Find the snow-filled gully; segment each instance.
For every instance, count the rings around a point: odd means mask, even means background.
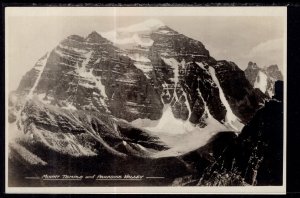
[[[218,87],[220,99],[224,106],[225,106],[226,112],[226,117],[225,122],[232,128],[236,131],[240,131],[239,130],[234,124],[238,122],[239,124],[239,119],[236,117],[231,108],[227,100],[226,99],[225,95],[221,86],[220,85],[218,78],[216,77],[215,70],[214,68],[210,66],[209,69],[210,74],[213,80],[217,86]]]
[[[31,98],[33,97],[33,93],[35,90],[40,80],[41,76],[43,72],[48,59],[49,53],[47,53],[46,57],[44,59],[40,60],[39,65],[40,63],[40,68],[36,67],[34,68],[39,71],[38,76],[33,86],[30,90],[27,96],[27,98]]]

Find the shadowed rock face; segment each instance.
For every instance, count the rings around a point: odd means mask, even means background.
[[[257,65],[257,64],[250,61],[248,64],[248,67],[245,69],[244,73],[245,71],[245,75],[247,79],[253,87],[258,73],[260,69]]]
[[[278,65],[270,65],[270,66],[266,68],[266,73],[271,77],[280,81],[283,81],[283,76],[278,67]]]
[[[226,98],[232,108],[232,110],[235,114],[235,115],[241,119],[243,123],[247,123],[261,106],[267,98],[260,90],[254,89],[246,78],[244,73],[237,65],[232,62],[222,61],[217,61],[219,62],[215,65],[216,75],[219,80],[220,84],[222,88]]]
[[[221,154],[219,151],[219,159],[212,165],[208,167],[202,176],[198,184],[201,185],[261,185],[282,185],[283,161],[283,105],[282,96],[283,89],[282,82],[277,81],[275,87],[276,87],[275,100],[270,100],[264,107],[257,111],[257,112],[253,118],[243,129],[241,133],[238,137],[227,135],[219,141],[224,144]],[[214,144],[219,140],[214,140],[209,145]]]
[[[282,81],[276,81],[275,84],[275,95],[272,97],[276,100],[283,101],[284,97],[284,82]]]

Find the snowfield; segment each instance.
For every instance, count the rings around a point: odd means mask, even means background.
[[[161,119],[157,121],[153,121],[148,119],[138,119],[132,122],[131,122],[133,126],[147,130],[149,133],[157,136],[165,143],[170,147],[170,149],[156,153],[156,154],[152,156],[156,158],[160,157],[177,156],[194,150],[204,145],[208,142],[210,138],[219,132],[228,130],[228,128],[216,120],[212,117],[210,117],[206,120],[207,126],[203,128],[200,128],[188,121],[184,121],[180,119],[176,119],[173,115],[170,105],[165,105],[163,115]]]
[[[254,88],[258,88],[259,89],[264,93],[266,92],[267,88],[267,80],[268,78],[266,74],[260,71],[259,70],[258,76],[257,74],[256,80],[254,84]]]

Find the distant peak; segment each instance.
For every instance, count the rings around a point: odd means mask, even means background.
[[[273,64],[275,65],[271,65],[265,69],[266,73],[275,79],[279,80],[283,80],[283,76],[282,73],[279,68],[277,64]]]
[[[275,65],[271,65],[266,68],[270,69],[279,70],[279,68],[277,64],[273,64]]]
[[[246,68],[253,69],[259,69],[259,68],[256,63],[255,63],[251,61],[248,63],[248,67]]]

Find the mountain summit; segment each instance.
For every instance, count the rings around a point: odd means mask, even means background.
[[[260,90],[271,98],[274,94],[274,90],[275,82],[279,80],[279,81],[283,81],[283,76],[278,67],[278,65],[269,65],[271,66],[261,68],[257,66],[257,64],[250,61],[247,68],[244,70],[246,77],[252,85],[256,88],[260,89]]]

